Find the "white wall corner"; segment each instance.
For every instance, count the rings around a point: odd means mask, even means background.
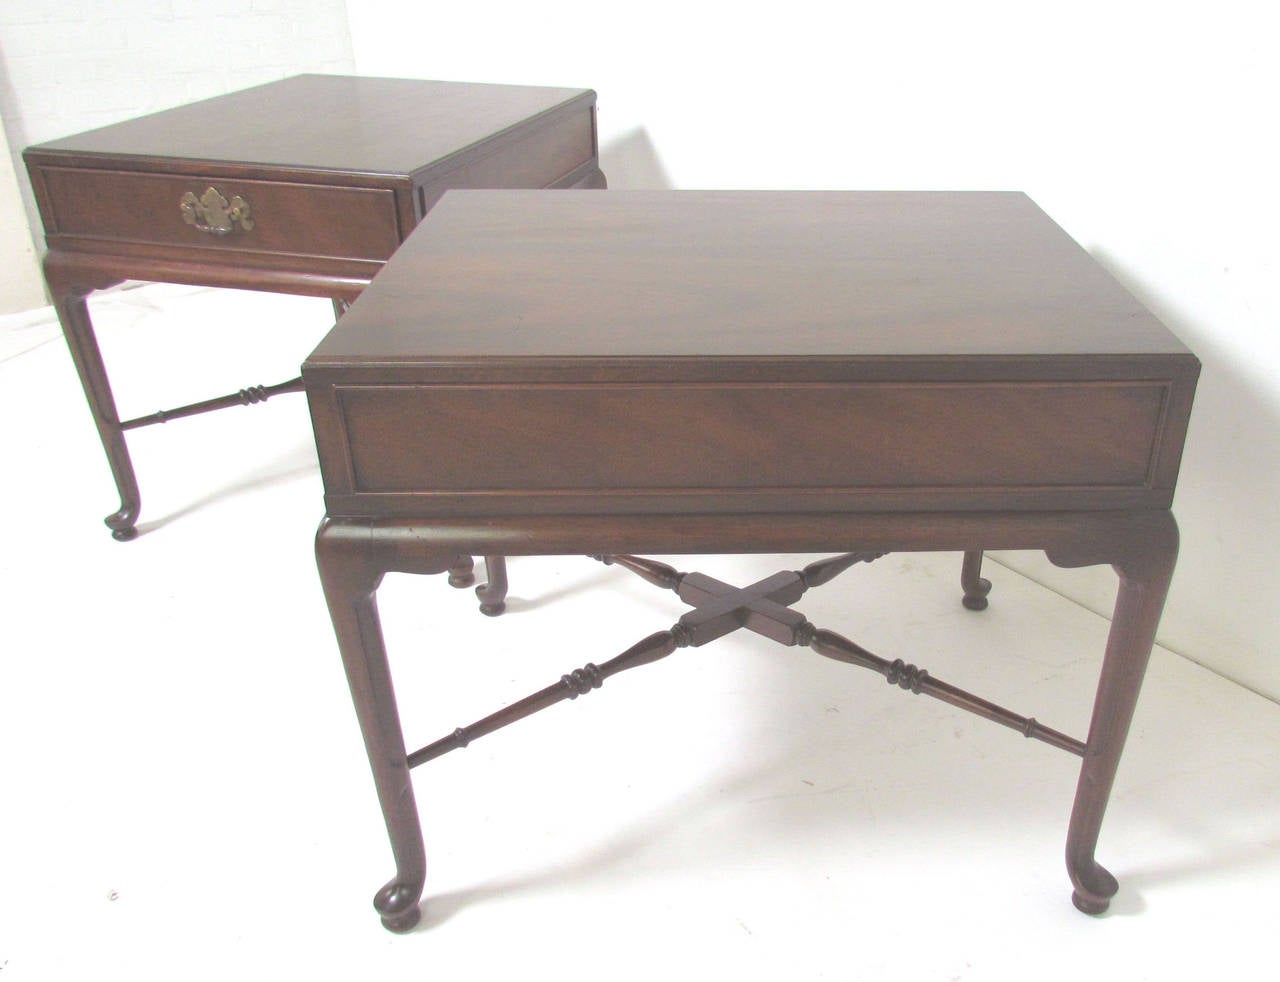
[[[20,193],[6,136],[0,125],[0,253],[4,258],[0,265],[0,315],[29,310],[46,305],[43,282],[29,224]]]

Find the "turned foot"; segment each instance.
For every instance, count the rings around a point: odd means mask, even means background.
[[[1099,915],[1105,912],[1109,908],[1110,900],[1118,890],[1118,883],[1114,876],[1096,862],[1081,870],[1072,870],[1072,880],[1075,887],[1072,897],[1072,901],[1075,907],[1086,914]]]
[[[449,568],[448,579],[449,585],[456,588],[465,588],[471,586],[475,580],[473,569],[474,565],[472,557],[468,556],[459,556],[454,566]]]
[[[980,576],[983,557],[983,552],[979,550],[965,552],[961,575],[961,582],[964,593],[962,603],[965,608],[974,611],[980,611],[986,609],[988,605],[987,595],[991,589],[990,581]]]
[[[393,880],[378,891],[374,899],[374,906],[380,915],[383,926],[394,933],[407,933],[417,925],[421,916],[419,901],[422,889],[422,884],[406,884]]]
[[[487,582],[476,589],[476,595],[481,602],[480,611],[487,616],[497,616],[504,612],[508,586],[505,558],[501,556],[485,556]]]
[[[126,502],[120,510],[106,517],[103,522],[111,529],[112,537],[118,541],[128,541],[134,539],[138,534],[136,526],[137,517],[140,510],[136,502],[130,503]]]

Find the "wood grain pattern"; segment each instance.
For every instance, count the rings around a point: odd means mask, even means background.
[[[201,175],[178,176],[46,167],[44,176],[52,204],[52,233],[62,236],[99,240],[107,246],[125,241],[179,245],[194,250],[230,250],[386,261],[406,234],[400,228],[394,192],[390,189],[347,188],[298,183],[287,184]],[[226,235],[210,235],[184,222],[177,204],[185,191],[199,194],[212,185],[226,196],[241,195],[253,205],[254,225],[251,230],[238,229]]]
[[[585,360],[753,359],[1013,356],[1189,355],[1185,347],[1024,194],[978,192],[614,192],[598,201],[581,191],[557,200],[538,192],[451,191],[381,275],[379,288],[312,354],[312,363],[409,364],[462,373],[472,360],[573,359],[573,372]]]
[[[728,192],[612,193],[450,192],[305,366],[331,517],[801,511],[1163,508],[1171,503],[1198,366],[1195,357],[1024,196],[992,193]],[[488,453],[470,453],[480,432]]]
[[[121,507],[106,520],[117,539],[133,538],[140,505],[137,481],[83,298],[94,290],[127,278],[329,297],[345,312],[444,190],[451,187],[603,187],[596,151],[595,94],[589,90],[325,76],[298,76],[28,148],[23,152],[49,246],[44,265],[46,280],[69,342],[121,497]],[[240,198],[252,209],[252,224],[239,221],[213,235],[185,221],[179,204],[187,194],[201,198],[210,186],[228,201]]]
[[[355,493],[475,493],[556,491],[580,495],[614,491],[749,489],[826,489],[846,492],[919,489],[1149,488],[1167,384],[1161,383],[1031,383],[737,384],[358,387],[340,389]],[[485,433],[486,454],[469,454],[478,428]],[[1039,450],[1052,440],[1052,454]]]
[[[130,161],[134,170],[147,168],[147,158],[172,158],[194,161],[217,160],[266,168],[407,176],[451,159],[460,159],[473,150],[562,107],[595,103],[582,89],[310,74],[292,77],[167,110],[46,143],[39,148],[42,152],[95,155]],[[151,164],[167,171],[169,165]]]

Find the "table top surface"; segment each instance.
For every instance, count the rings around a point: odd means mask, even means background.
[[[127,158],[153,157],[217,161],[351,173],[408,175],[565,104],[594,97],[591,90],[324,75],[300,75],[41,144],[31,151],[100,155]]]
[[[330,516],[391,517],[862,511],[1168,508],[1199,366],[1192,354],[1025,196],[1008,193],[468,191],[447,193],[304,365]]]
[[[1094,355],[1189,356],[1188,349],[1024,194],[998,192],[817,192],[757,191],[595,192],[453,191],[446,195],[307,362],[309,366],[446,364],[481,360],[560,359],[786,359],[979,356],[1000,357]]]

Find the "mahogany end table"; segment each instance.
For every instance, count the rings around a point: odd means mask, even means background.
[[[134,538],[141,498],[124,435],[128,430],[212,410],[261,402],[280,392],[301,391],[300,378],[270,386],[252,386],[229,395],[129,420],[120,420],[84,299],[127,278],[330,297],[339,316],[447,188],[604,187],[598,164],[594,92],[588,90],[311,75],[290,78],[28,148],[24,155],[46,234],[45,277],[120,493],[121,507],[105,520],[116,539]]]
[[[391,842],[397,873],[373,901],[388,929],[406,931],[417,922],[426,861],[409,769],[550,705],[591,691],[613,674],[744,629],[876,672],[906,690],[942,699],[1082,758],[1067,838],[1067,864],[1078,908],[1104,912],[1118,883],[1095,859],[1095,847],[1176,558],[1177,530],[1170,508],[1199,366],[1196,358],[1024,195],[999,193],[712,192],[540,193],[451,191],[303,366],[326,491],[327,516],[317,536],[317,560]],[[617,656],[573,671],[530,696],[410,753],[404,744],[374,597],[386,572],[444,573],[460,555],[580,554],[615,563],[678,595],[691,609]],[[832,630],[814,625],[793,607],[804,592],[888,551],[963,550],[967,606],[982,607],[981,549],[1042,549],[1058,566],[1113,565],[1120,584],[1088,735],[1081,740],[964,691],[903,660],[882,658]],[[830,551],[839,555],[741,588],[633,555]]]

